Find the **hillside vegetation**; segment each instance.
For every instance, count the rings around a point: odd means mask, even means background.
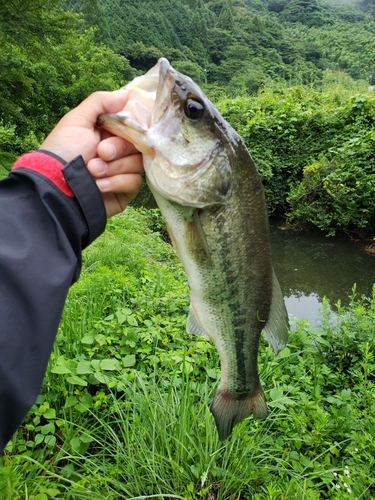
[[[16,0],[3,5],[0,14],[0,65],[2,72],[0,88],[0,165],[3,171],[11,165],[12,153],[18,154],[36,147],[63,114],[96,89],[113,90],[150,68],[162,56],[167,57],[175,68],[191,76],[223,112],[228,121],[240,132],[253,155],[265,184],[269,211],[284,214],[293,225],[312,225],[332,234],[338,229],[351,230],[360,228],[370,231],[374,228],[374,182],[373,175],[374,130],[373,93],[368,87],[375,83],[375,0],[360,0],[356,3],[344,0],[103,0],[27,0]]]
[[[324,298],[317,328],[304,321],[293,322],[288,345],[276,358],[263,337],[260,342],[258,365],[270,416],[265,420],[246,419],[236,426],[229,440],[220,443],[209,407],[220,377],[218,353],[210,340],[185,334],[190,292],[183,268],[167,239],[160,211],[130,207],[123,213],[108,220],[106,232],[84,252],[81,278],[70,290],[40,394],[0,459],[0,500],[160,499],[201,500],[346,500],[375,498],[375,357],[374,353],[375,287],[371,297],[358,297],[354,289],[348,307],[336,303],[335,315]],[[367,86],[375,84],[375,0],[210,0],[14,0],[2,3],[0,11],[0,177],[5,176],[17,155],[36,147],[63,114],[95,90],[114,90],[151,67],[161,55],[169,58],[174,66],[195,79],[243,138],[255,160],[263,180],[270,213],[281,213],[296,227],[307,224],[331,234],[338,230],[374,231],[375,195],[375,95]]]

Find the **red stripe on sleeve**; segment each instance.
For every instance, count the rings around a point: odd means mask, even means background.
[[[12,168],[12,170],[20,168],[26,168],[42,174],[47,178],[68,197],[75,197],[73,192],[67,183],[63,175],[62,170],[64,166],[61,162],[49,155],[36,151],[37,152],[26,153],[17,160]]]

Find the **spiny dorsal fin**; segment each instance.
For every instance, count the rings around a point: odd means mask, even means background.
[[[271,345],[276,355],[286,346],[288,339],[289,324],[287,311],[285,305],[283,295],[275,273],[273,271],[273,291],[271,308],[267,323],[264,329],[264,333],[268,341]]]

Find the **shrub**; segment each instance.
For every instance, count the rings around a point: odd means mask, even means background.
[[[327,156],[322,156],[320,161],[305,167],[301,183],[292,188],[287,200],[290,205],[289,222],[296,224],[311,224],[322,230],[327,231],[328,235],[334,235],[337,229],[346,230],[356,228],[373,228],[375,213],[375,131],[370,131],[359,137],[355,137],[346,142],[339,147],[331,148]]]

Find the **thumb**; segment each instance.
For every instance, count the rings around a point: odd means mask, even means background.
[[[79,104],[73,111],[76,115],[75,118],[80,121],[82,118],[86,123],[88,122],[93,125],[95,125],[99,115],[103,113],[115,113],[121,111],[125,106],[129,97],[128,91],[121,89],[121,90],[110,92],[99,91],[92,94]]]

